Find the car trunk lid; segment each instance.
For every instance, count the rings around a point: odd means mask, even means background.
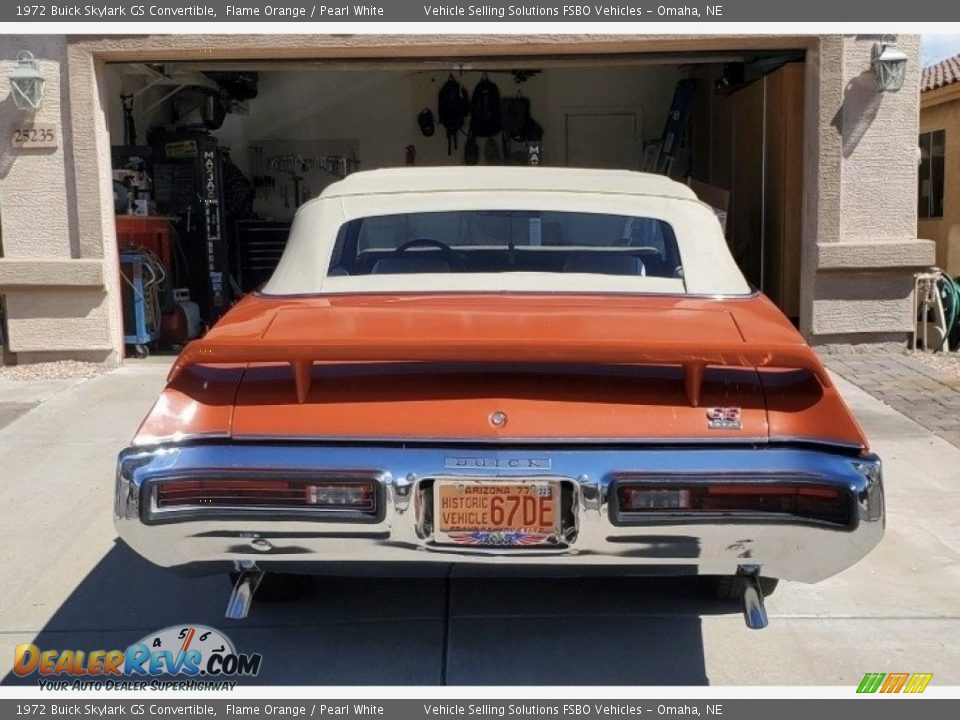
[[[786,409],[775,407],[781,426],[800,437],[813,431],[797,421],[797,412],[846,413],[817,357],[768,301],[762,298],[724,299],[595,295],[462,295],[334,296],[288,299],[253,297],[242,302],[202,340],[189,345],[170,372],[174,386],[197,365],[244,363],[247,367],[237,389],[229,431],[234,438],[316,438],[381,441],[574,442],[647,441],[708,442],[723,441],[764,442],[770,439],[767,387]],[[842,442],[863,444],[859,429],[839,418],[822,435]]]

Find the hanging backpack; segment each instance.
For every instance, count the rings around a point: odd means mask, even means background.
[[[473,135],[477,137],[491,137],[499,134],[501,130],[500,101],[500,95],[498,87],[484,74],[474,89],[471,99],[470,105],[471,123],[470,128]]]
[[[527,142],[541,142],[543,135],[543,127],[531,116],[528,117],[517,138],[518,139]]]
[[[527,164],[527,155],[522,152],[518,155],[512,151],[512,142],[528,143],[533,142],[539,143],[542,139],[543,129],[530,113],[530,104],[528,99],[518,94],[517,98],[506,98],[501,102],[502,137],[503,156],[509,163],[518,161],[522,164]]]
[[[530,100],[518,93],[516,97],[507,97],[502,99],[500,108],[501,122],[503,132],[512,137],[519,136],[530,117]]]
[[[446,129],[448,144],[448,155],[452,155],[452,150],[457,147],[457,135],[463,127],[470,108],[470,102],[465,89],[461,86],[451,74],[440,90],[438,96],[438,115],[439,123]]]

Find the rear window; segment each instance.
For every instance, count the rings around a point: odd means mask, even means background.
[[[329,276],[392,274],[546,272],[645,276],[679,278],[683,273],[675,235],[672,226],[661,219],[597,213],[516,210],[504,211],[464,211],[424,212],[374,216],[355,219],[341,226],[328,271]]]

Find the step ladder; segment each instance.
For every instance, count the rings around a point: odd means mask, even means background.
[[[662,136],[658,146],[654,152],[646,153],[644,160],[644,171],[666,175],[670,176],[680,150],[683,146],[690,118],[697,81],[692,78],[681,79],[677,84]]]

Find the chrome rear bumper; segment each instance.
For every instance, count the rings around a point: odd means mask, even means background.
[[[205,573],[247,567],[321,573],[332,563],[451,563],[494,566],[535,565],[561,574],[590,566],[650,574],[732,574],[747,566],[766,576],[813,583],[844,570],[867,554],[881,539],[885,524],[880,460],[816,449],[723,447],[713,448],[495,448],[232,444],[222,443],[125,450],[118,460],[115,520],[120,537],[138,553],[158,565],[186,572]],[[491,479],[547,477],[561,481],[569,495],[570,532],[556,548],[502,548],[438,545],[419,499],[435,479],[452,477]],[[843,527],[770,512],[746,517],[689,515],[679,511],[625,522],[610,502],[617,479],[623,472],[657,477],[660,484],[682,477],[745,476],[775,480],[786,477],[841,489],[851,497],[851,521]],[[153,505],[151,490],[155,483],[176,478],[216,477],[253,471],[284,473],[348,473],[375,478],[379,494],[378,512],[373,517],[351,517],[306,509],[291,513],[199,509],[163,515]]]

